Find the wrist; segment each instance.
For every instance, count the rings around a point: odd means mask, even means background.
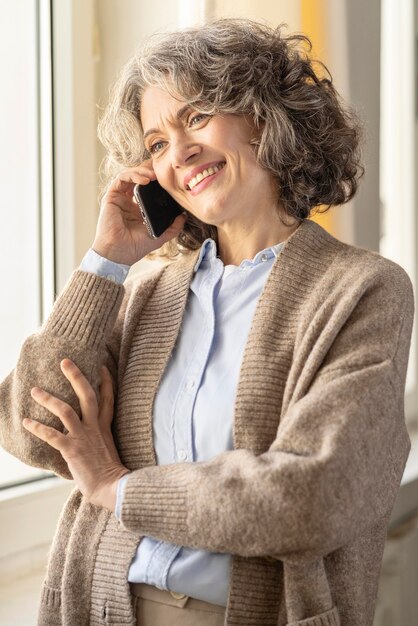
[[[96,497],[89,500],[94,504],[100,506],[107,509],[113,513],[115,513],[117,497],[117,489],[119,481],[124,475],[131,472],[126,467],[122,467],[120,472],[117,473],[117,477],[108,482],[100,488]]]
[[[93,243],[91,249],[97,254],[107,260],[117,264],[126,265],[130,267],[133,264],[127,260],[125,255],[121,254],[121,253],[110,246],[105,246],[107,245]]]

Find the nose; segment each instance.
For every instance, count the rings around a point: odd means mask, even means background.
[[[200,154],[202,149],[200,145],[196,143],[193,143],[184,139],[179,139],[172,143],[171,148],[171,156],[172,166],[174,169],[178,169],[194,160],[194,158]]]

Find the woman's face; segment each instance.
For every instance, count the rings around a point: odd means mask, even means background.
[[[255,148],[249,143],[255,136],[255,130],[249,117],[241,115],[221,114],[210,116],[188,107],[185,102],[172,96],[160,87],[148,87],[144,93],[141,108],[141,122],[144,130],[145,146],[151,154],[152,165],[159,182],[181,205],[205,223],[219,226],[241,221],[246,224],[258,217],[264,204],[270,209],[276,204],[273,177],[255,161]]]

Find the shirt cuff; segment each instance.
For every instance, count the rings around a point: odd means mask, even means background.
[[[124,283],[130,269],[129,265],[122,264],[111,261],[103,257],[92,249],[89,249],[82,261],[79,268],[84,271],[89,272],[108,279],[116,283]]]
[[[125,474],[119,481],[117,486],[116,501],[115,510],[114,514],[117,520],[120,521],[121,515],[121,508],[124,495],[125,487],[126,482],[130,474]]]

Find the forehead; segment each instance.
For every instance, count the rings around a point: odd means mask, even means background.
[[[186,102],[180,96],[175,97],[161,87],[155,86],[148,86],[144,91],[141,102],[141,110],[140,114],[142,126],[145,132],[151,128],[159,128],[161,124],[168,122],[173,123],[179,122],[177,116],[180,109],[186,107]]]

